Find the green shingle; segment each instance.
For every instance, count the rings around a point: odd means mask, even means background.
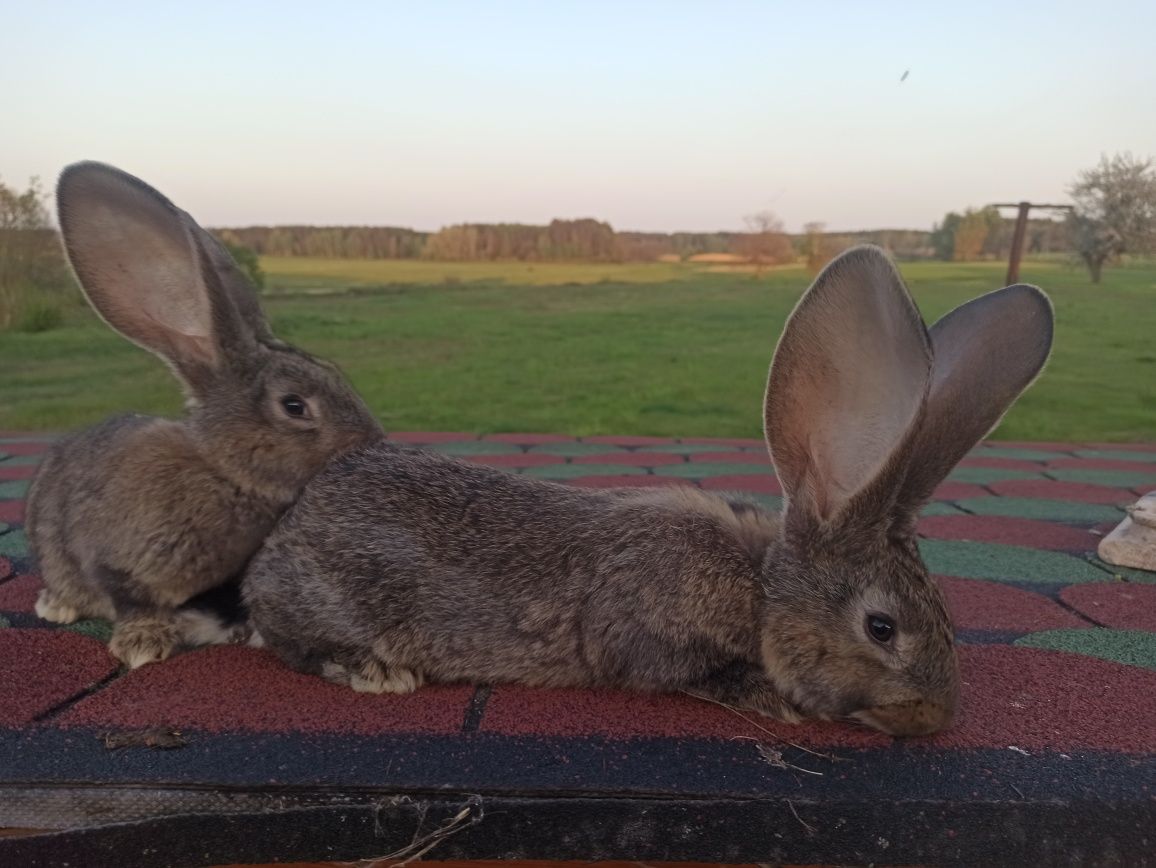
[[[1080,450],[1075,453],[1079,457],[1095,459],[1156,463],[1156,452],[1097,450]]]
[[[745,463],[713,462],[692,462],[684,464],[663,465],[655,468],[654,473],[658,475],[697,479],[719,476],[740,475],[762,476],[773,478],[770,469],[764,465]]]
[[[568,456],[573,457],[604,454],[623,451],[620,447],[608,444],[577,442],[558,442],[533,446],[529,452],[561,456]]]
[[[1142,487],[1150,485],[1156,485],[1156,468],[1150,473],[1134,471],[1097,469],[1071,468],[1054,468],[1047,471],[1049,476],[1061,481],[1092,484],[1125,488]]]
[[[522,451],[518,446],[500,442],[469,440],[471,441],[457,441],[429,444],[425,448],[447,455],[456,456],[495,455],[518,453]]]
[[[28,545],[26,536],[23,530],[13,530],[0,535],[0,555],[11,557],[25,557],[28,553]]]
[[[1063,453],[1025,448],[1003,447],[988,447],[975,450],[968,456],[972,458],[983,457],[1002,458],[1041,462],[1059,460],[1070,456]]]
[[[106,643],[110,640],[112,633],[112,625],[107,621],[92,619],[94,620],[81,620],[65,626],[64,629],[70,630],[74,632],[82,634]]]
[[[0,482],[0,500],[7,499],[20,499],[25,497],[30,484],[28,480],[13,480],[11,481]]]
[[[523,471],[524,475],[547,479],[571,479],[589,476],[616,475],[645,475],[645,469],[628,465],[576,464],[558,464],[556,465],[546,465],[527,468]]]
[[[1120,663],[1156,670],[1156,633],[1138,630],[1118,630],[1098,628],[1052,630],[1030,634],[1014,641],[1019,646],[1057,650],[1083,654]]]
[[[1113,506],[1037,498],[994,497],[968,498],[955,501],[956,505],[967,511],[978,515],[1011,517],[1090,524],[1120,520],[1125,512]]]
[[[977,467],[956,467],[948,477],[948,481],[982,484],[988,484],[1008,480],[1029,479],[1040,480],[1044,479],[1042,473],[1001,468]]]
[[[930,572],[962,577],[1000,581],[1066,584],[1104,581],[1104,573],[1084,560],[1061,553],[1000,544],[945,540],[919,540],[919,547]]]
[[[641,451],[688,455],[722,452],[738,452],[743,451],[738,447],[719,444],[665,444],[661,445],[642,447]]]
[[[948,502],[936,501],[928,504],[920,513],[924,516],[963,515],[963,511]]]
[[[1089,562],[1093,565],[1104,570],[1114,576],[1129,582],[1144,584],[1156,584],[1156,572],[1137,569],[1108,564],[1097,557],[1089,557]]]

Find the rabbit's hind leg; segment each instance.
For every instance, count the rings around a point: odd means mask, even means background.
[[[39,556],[39,567],[45,586],[39,593],[34,609],[37,616],[52,623],[69,624],[83,618],[93,617],[111,620],[114,614],[111,603],[106,599],[99,598],[86,583],[80,570],[66,553],[47,547]]]
[[[366,656],[358,662],[345,663],[334,661],[329,661],[322,664],[321,675],[328,680],[348,686],[357,692],[374,693],[396,693],[401,694],[413,692],[425,682],[422,674],[408,668],[387,666],[373,656]]]
[[[109,646],[110,653],[129,667],[134,669],[148,663],[157,662],[168,658],[181,641],[181,630],[172,612],[155,611],[151,612],[136,612],[116,622]]]

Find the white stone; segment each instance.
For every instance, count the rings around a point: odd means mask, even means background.
[[[1101,541],[1098,547],[1099,557],[1104,561],[1114,565],[1156,572],[1156,492],[1150,492],[1139,499],[1136,504],[1127,508],[1128,514],[1115,529]]]

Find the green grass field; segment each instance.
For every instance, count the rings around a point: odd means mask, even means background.
[[[673,264],[620,265],[491,263],[477,264],[266,258],[270,286],[266,305],[276,331],[286,339],[340,364],[390,430],[513,431],[759,437],[762,393],[769,361],[783,321],[809,280],[801,268],[777,270],[758,278]],[[1044,286],[1055,302],[1058,322],[1055,352],[1048,370],[1005,420],[997,436],[1009,439],[1120,441],[1156,440],[1156,266],[1112,269],[1098,288],[1090,285],[1084,272],[1056,263],[1028,263],[1022,279]],[[40,334],[0,333],[0,430],[57,430],[80,426],[122,410],[176,415],[180,392],[163,364],[114,335],[79,305],[61,328]],[[1003,264],[913,263],[901,268],[927,318],[931,321],[955,305],[1002,284]]]

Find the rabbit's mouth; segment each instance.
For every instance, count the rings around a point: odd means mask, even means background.
[[[850,713],[849,718],[873,728],[894,736],[903,737],[931,735],[951,726],[955,709],[944,704],[922,699],[911,700],[874,706]]]

